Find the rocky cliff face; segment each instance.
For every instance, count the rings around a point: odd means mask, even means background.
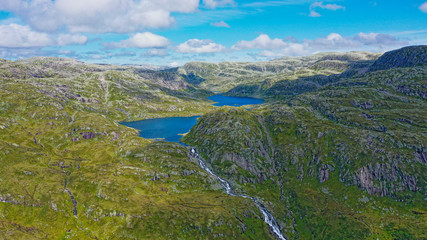
[[[393,166],[387,163],[383,164],[377,163],[374,165],[370,164],[364,167],[361,167],[357,172],[353,173],[353,183],[364,189],[366,189],[369,194],[377,194],[381,196],[389,196],[402,191],[407,190],[415,192],[419,190],[417,187],[417,177],[412,175],[408,175],[404,172],[397,166]]]
[[[257,114],[253,114],[242,108],[225,108],[210,113],[201,117],[194,128],[184,139],[187,143],[199,146],[201,152],[208,156],[207,162],[213,166],[215,171],[221,172],[228,178],[240,183],[247,182],[261,182],[266,180],[275,172],[272,157],[274,150],[271,139],[266,130],[264,120],[262,116]]]
[[[154,82],[153,83],[171,90],[179,90],[188,89],[189,85],[187,81],[185,81],[183,77],[182,78],[179,74],[169,71],[158,71],[146,70],[136,69],[134,72],[139,76],[152,82]]]

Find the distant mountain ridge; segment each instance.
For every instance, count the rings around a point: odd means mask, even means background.
[[[353,52],[341,54],[333,53],[327,53],[309,68],[314,69],[319,66],[330,69],[338,69],[337,65],[344,64],[340,73],[330,74],[324,74],[320,71],[314,75],[302,75],[295,79],[284,77],[272,83],[267,81],[261,82],[254,82],[246,84],[240,84],[227,92],[228,95],[241,96],[251,96],[265,98],[272,97],[277,98],[293,96],[307,92],[315,91],[325,85],[334,83],[352,77],[358,76],[362,77],[367,73],[379,70],[384,70],[403,67],[415,67],[427,64],[427,46],[410,46],[384,53],[383,55],[372,55],[364,59],[360,52]],[[375,56],[381,56],[376,60]],[[273,61],[281,61],[279,58]],[[338,63],[336,59],[341,59]]]
[[[222,62],[218,63],[192,62],[188,63],[183,66],[178,68],[177,71],[184,76],[194,80],[198,87],[208,90],[225,92],[239,85],[260,83],[267,80],[270,84],[283,79],[288,79],[292,80],[307,76],[339,74],[350,69],[361,62],[366,62],[371,63],[378,58],[380,54],[366,52],[330,53],[319,53],[311,56],[301,57],[285,57],[263,62]]]

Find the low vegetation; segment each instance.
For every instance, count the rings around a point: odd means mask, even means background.
[[[137,131],[123,126],[119,122],[161,117],[203,115],[183,140],[186,144],[194,146],[214,171],[230,182],[235,190],[256,197],[275,217],[287,239],[426,239],[427,219],[427,154],[425,148],[427,137],[426,46],[400,49],[383,55],[358,52],[321,54],[302,58],[284,58],[262,63],[190,63],[179,69],[153,70],[135,66],[94,65],[68,59],[50,58],[37,58],[14,61],[0,60],[0,239],[274,239],[259,210],[250,199],[226,195],[217,179],[205,172],[190,155],[187,147],[179,144],[140,138]],[[229,95],[261,97],[267,101],[263,104],[244,108],[213,106],[206,96],[213,95],[212,91],[224,91]]]

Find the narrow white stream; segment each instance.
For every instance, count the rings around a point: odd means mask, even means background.
[[[199,164],[205,171],[214,176],[219,180],[225,191],[227,195],[241,197],[250,199],[255,203],[262,213],[264,217],[264,220],[270,228],[280,240],[286,240],[282,233],[281,232],[279,227],[274,217],[256,198],[243,194],[239,194],[233,193],[232,189],[228,181],[225,180],[219,176],[214,173],[199,156],[197,152],[196,152],[194,148],[191,148],[191,152],[194,157],[199,161]]]

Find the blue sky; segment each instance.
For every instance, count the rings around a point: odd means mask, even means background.
[[[409,45],[427,44],[427,2],[423,0],[402,1],[398,0],[338,0],[334,1],[284,0],[258,1],[253,0],[79,0],[0,0],[0,58],[15,59],[37,56],[56,56],[73,58],[87,62],[125,64],[147,64],[176,66],[191,61],[258,61],[287,56],[303,56],[326,51],[369,51],[380,52]]]

